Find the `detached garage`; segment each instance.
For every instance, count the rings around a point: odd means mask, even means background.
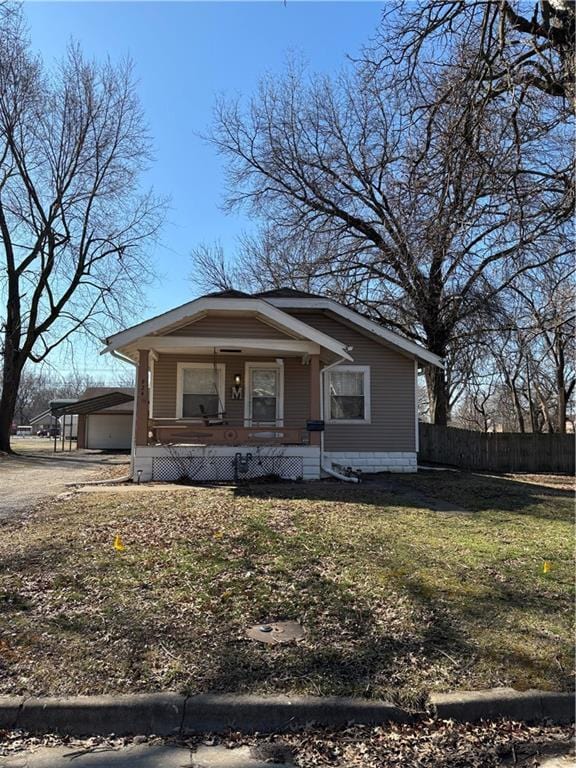
[[[95,387],[87,390],[75,405],[78,416],[78,448],[105,450],[130,450],[132,441],[133,403],[134,394],[132,388],[111,388]]]
[[[108,413],[97,413],[85,416],[85,448],[91,449],[112,450],[130,449],[132,434],[132,414]]]

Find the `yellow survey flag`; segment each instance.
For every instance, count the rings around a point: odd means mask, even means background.
[[[116,551],[124,551],[125,547],[120,536],[116,535],[115,537],[113,546]]]
[[[549,573],[552,567],[552,565],[550,561],[544,561],[543,566],[543,572],[544,574]]]

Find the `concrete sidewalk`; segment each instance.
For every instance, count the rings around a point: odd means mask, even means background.
[[[153,746],[135,745],[118,750],[108,747],[96,747],[86,753],[79,747],[70,746],[62,747],[42,747],[32,752],[21,753],[13,756],[0,758],[0,768],[63,768],[70,766],[77,768],[152,768],[185,768],[192,766],[190,749],[166,745]]]
[[[270,768],[270,763],[253,757],[249,746],[230,749],[220,746],[200,746],[196,751],[172,745],[133,745],[118,749],[104,746],[85,751],[77,747],[42,747],[32,752],[22,753],[7,757],[0,757],[0,768],[197,768]],[[284,768],[294,768],[293,763],[283,762]]]
[[[71,746],[65,747],[42,747],[32,752],[24,752],[8,757],[0,757],[0,768],[270,768],[272,763],[253,758],[249,747],[243,747],[228,749],[222,746],[200,746],[197,751],[170,745],[133,745],[118,749],[107,747],[94,747],[91,751],[85,752],[80,748]],[[537,758],[538,762],[530,765],[538,765],[542,768],[571,768],[574,764],[574,758],[568,755]],[[296,768],[292,762],[283,762],[284,768]],[[510,766],[510,761],[503,761],[501,766]]]

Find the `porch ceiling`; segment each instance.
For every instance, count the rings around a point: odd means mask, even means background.
[[[321,348],[319,344],[309,341],[294,339],[232,339],[212,337],[192,337],[150,336],[141,338],[134,344],[124,349],[123,353],[133,359],[137,359],[138,349],[147,349],[157,353],[169,354],[226,355],[230,354],[264,356],[301,356],[321,353]]]

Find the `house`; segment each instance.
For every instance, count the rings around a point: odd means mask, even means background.
[[[132,450],[134,478],[142,481],[187,478],[203,481],[225,481],[268,474],[293,479],[316,479],[326,474],[341,477],[352,472],[414,472],[417,467],[418,433],[416,392],[418,365],[442,366],[442,361],[426,349],[330,299],[287,289],[250,294],[233,291],[209,294],[111,336],[102,350],[136,365],[135,425]]]
[[[74,414],[68,416],[69,410],[64,418],[62,408],[67,408],[76,401],[71,399],[50,400],[48,409],[30,419],[30,423],[34,428],[33,432],[41,432],[45,436],[53,437],[55,436],[62,437],[66,440],[76,440],[78,419]]]

